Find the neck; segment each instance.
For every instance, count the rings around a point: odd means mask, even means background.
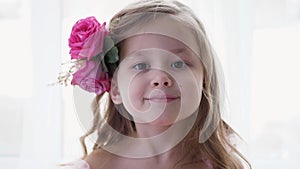
[[[139,138],[147,138],[156,136],[164,132],[170,128],[171,126],[172,125],[164,126],[156,126],[151,124],[145,123],[135,123],[136,129],[136,134],[135,132],[134,137]]]
[[[136,132],[133,137],[137,138],[142,140],[141,145],[141,150],[152,152],[157,155],[155,157],[163,160],[164,159],[172,158],[173,159],[174,154],[177,154],[180,150],[179,146],[178,146],[188,133],[192,127],[195,121],[197,114],[194,114],[189,117],[185,119],[179,121],[171,125],[157,125],[149,123],[136,123]],[[181,154],[183,153],[178,153]]]
[[[143,145],[138,147],[143,147],[141,148],[137,148],[140,150],[149,152],[153,152],[154,155],[147,158],[143,158],[145,159],[153,164],[155,164],[159,166],[164,166],[164,164],[174,164],[178,161],[180,160],[181,156],[183,153],[181,151],[180,144],[176,144],[176,142],[172,142],[173,140],[177,140],[173,137],[177,134],[174,133],[175,129],[170,126],[154,126],[150,124],[146,124],[136,123],[136,127],[137,131],[134,136],[135,137],[144,139],[143,144]],[[161,152],[160,151],[163,149],[168,149],[167,151]],[[159,138],[155,140],[149,139],[146,138]],[[169,134],[163,135],[166,132],[170,132]],[[173,145],[174,146],[170,146],[168,145]],[[169,148],[166,147],[169,146]]]
[[[136,123],[136,131],[138,131],[129,137],[125,136],[119,135],[120,141],[116,142],[112,145],[107,145],[104,149],[124,157],[133,158],[149,158],[154,159],[158,161],[164,161],[168,159],[178,159],[173,157],[176,155],[183,154],[181,153],[178,154],[181,150],[178,145],[185,137],[188,133],[192,127],[195,121],[196,117],[196,113],[185,119],[179,121],[170,126],[162,126],[150,124],[144,124]]]
[[[151,157],[146,160],[148,160],[153,162],[153,164],[157,164],[159,166],[163,164],[174,164],[179,161],[182,157],[183,154],[182,151],[180,144],[177,145],[169,150],[161,154]]]

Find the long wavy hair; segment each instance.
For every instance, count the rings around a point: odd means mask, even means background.
[[[232,136],[239,137],[228,124],[221,119],[222,104],[223,96],[222,94],[223,86],[220,82],[219,66],[218,66],[214,52],[209,42],[203,26],[199,20],[189,7],[177,1],[153,0],[142,0],[128,6],[113,16],[110,21],[109,28],[111,35],[119,50],[122,50],[122,41],[128,37],[128,32],[137,29],[136,25],[141,25],[157,18],[157,14],[168,14],[180,19],[181,22],[191,28],[200,51],[196,51],[201,60],[204,68],[203,95],[200,102],[198,115],[194,124],[191,130],[181,142],[182,149],[184,153],[184,158],[193,159],[186,164],[180,164],[185,165],[203,162],[203,158],[208,159],[215,169],[239,169],[247,167],[251,168],[250,164],[240,152],[236,148],[231,141]],[[94,117],[92,126],[80,139],[84,152],[83,159],[88,155],[85,139],[93,133],[97,132],[97,139],[92,150],[101,149],[104,145],[111,144],[117,141],[114,136],[108,128],[109,125],[121,134],[129,136],[136,132],[135,124],[132,120],[121,115],[107,93],[96,96],[93,101],[92,106]],[[214,129],[208,136],[202,136],[200,131],[204,131]],[[100,110],[100,104],[105,106],[104,110]],[[201,142],[198,141],[201,137],[207,138]],[[111,68],[111,78],[114,70]]]

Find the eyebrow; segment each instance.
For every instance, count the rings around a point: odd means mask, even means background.
[[[169,51],[176,54],[181,53],[185,53],[187,51],[186,48],[174,48],[176,49],[172,49]]]
[[[177,48],[169,50],[171,52],[175,54],[184,54],[179,56],[182,58],[184,58],[190,60],[191,59],[192,61],[192,57],[188,57],[191,55],[190,49],[189,51],[186,47],[181,47],[183,48]]]
[[[184,48],[176,48],[168,50],[170,52],[174,53],[174,54],[187,52],[187,49],[183,47]],[[135,51],[131,52],[131,54],[134,53],[138,53],[138,50],[133,50]]]
[[[168,50],[166,50],[174,54],[178,54],[183,53],[188,54],[188,50],[184,47],[179,47],[181,48],[176,48]],[[140,53],[139,51],[133,51],[130,55],[132,54],[133,53],[134,53],[140,56],[144,56],[144,53]],[[129,59],[134,59],[132,58],[134,57],[130,56]],[[184,56],[183,56],[184,58],[186,57]]]

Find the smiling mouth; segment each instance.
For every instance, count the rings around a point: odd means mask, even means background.
[[[150,98],[144,98],[147,100],[155,102],[160,102],[158,103],[164,102],[168,102],[166,103],[179,99],[179,97],[171,96],[154,96]]]

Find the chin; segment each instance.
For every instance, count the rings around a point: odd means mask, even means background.
[[[149,123],[154,126],[159,126],[164,127],[162,126],[169,127],[175,123],[176,119],[177,118],[161,118],[161,117]]]

